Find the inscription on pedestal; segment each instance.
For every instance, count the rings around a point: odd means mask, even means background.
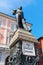
[[[22,51],[24,55],[33,56],[35,56],[35,50],[34,43],[25,41],[22,41]]]

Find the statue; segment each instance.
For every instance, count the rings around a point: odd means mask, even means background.
[[[23,10],[22,12],[22,7],[20,6],[17,10],[13,10],[12,13],[14,15],[16,15],[16,19],[17,23],[16,25],[17,29],[20,28],[24,29],[30,32],[32,31],[30,30],[29,30],[27,25],[25,21],[27,20],[24,18]]]
[[[22,21],[24,18],[24,13],[23,15],[22,7],[20,7],[16,10],[13,10],[12,14],[13,12],[13,15],[16,15],[17,27],[18,28],[23,28],[24,29]]]

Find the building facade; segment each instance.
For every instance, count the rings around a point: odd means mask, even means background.
[[[37,43],[37,48],[39,52],[39,57],[40,65],[43,65],[43,37],[41,37],[38,39],[39,43],[38,45]]]
[[[10,54],[9,44],[10,42],[10,34],[12,34],[14,32],[16,23],[15,24],[15,19],[5,14],[1,13],[0,14],[0,65],[4,65],[6,57]]]
[[[0,65],[4,65],[5,64],[5,60],[8,55],[10,54],[9,44],[10,44],[11,35],[15,32],[17,28],[16,28],[16,24],[18,24],[16,23],[16,19],[10,16],[7,15],[0,12]],[[31,25],[30,23],[26,23],[29,30]],[[24,24],[24,23],[23,23]],[[25,26],[25,25],[24,26]]]

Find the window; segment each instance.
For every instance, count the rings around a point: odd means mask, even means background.
[[[9,36],[9,43],[10,43],[12,36]]]
[[[8,43],[9,44],[11,39],[13,35],[13,33],[11,32],[7,32],[7,38],[6,43]]]
[[[0,63],[1,61],[2,53],[0,51]]]
[[[0,28],[2,24],[2,23],[1,19],[0,22]]]
[[[10,26],[11,28],[12,33],[14,30],[14,24],[15,23],[11,22]]]
[[[42,63],[43,61],[43,55],[42,57]]]
[[[42,53],[42,49],[40,47],[39,52]]]

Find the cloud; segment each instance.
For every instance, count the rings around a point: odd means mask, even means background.
[[[15,4],[16,2],[16,6],[20,6],[20,5],[24,7],[25,6],[33,4],[37,1],[35,0],[13,0],[14,2]]]
[[[20,6],[26,7],[24,6],[30,5],[35,3],[35,0],[0,0],[0,7],[6,10],[16,8]]]
[[[4,0],[5,1],[0,1],[0,8],[7,9],[8,9],[9,5],[8,7],[8,2],[7,2]]]

